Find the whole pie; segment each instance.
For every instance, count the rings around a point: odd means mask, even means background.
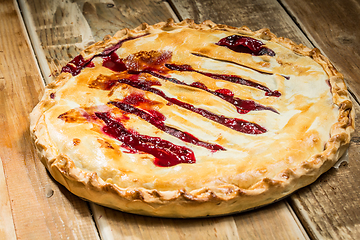
[[[105,206],[132,213],[166,217],[195,217],[221,215],[244,211],[274,202],[311,183],[336,163],[349,145],[350,136],[354,129],[354,114],[343,77],[317,49],[310,49],[286,39],[277,37],[266,28],[253,32],[246,27],[236,28],[207,21],[197,25],[191,20],[175,23],[170,20],[150,26],[145,23],[134,30],[124,29],[87,48],[65,66],[56,80],[47,86],[43,98],[31,114],[31,133],[43,163],[54,178],[73,193],[83,198]]]

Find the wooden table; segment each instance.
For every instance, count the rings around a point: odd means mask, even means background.
[[[173,18],[177,21],[190,17],[198,23],[206,19],[234,26],[246,25],[254,30],[264,27],[269,28],[277,35],[293,39],[310,47],[317,47],[330,58],[338,70],[344,74],[357,111],[359,116],[360,78],[360,3],[353,0],[240,0],[236,1],[194,0],[100,0],[86,1],[0,0],[0,160],[0,239],[278,239],[360,239],[360,131],[355,132],[348,154],[349,161],[338,168],[332,168],[313,184],[298,191],[286,199],[258,210],[225,217],[201,219],[164,219],[131,215],[83,201],[55,182],[45,170],[35,153],[29,134],[28,115],[39,100],[45,85],[54,79],[59,73],[61,66],[77,55],[86,46],[125,27],[133,28],[144,22],[151,24]]]

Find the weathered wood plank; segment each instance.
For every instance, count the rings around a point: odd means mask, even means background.
[[[5,240],[10,239],[8,240],[16,239],[16,237],[13,219],[12,217],[10,201],[7,188],[6,185],[6,181],[4,173],[4,171],[1,159],[0,160],[0,212],[0,240]],[[1,75],[1,70],[0,73]]]
[[[305,239],[309,239],[307,234],[299,221],[289,205],[284,201],[280,201],[280,202],[252,211],[234,216],[236,226],[238,230],[238,235],[242,237],[239,239]],[[256,229],[254,230],[249,231],[249,229]]]
[[[360,66],[356,66],[360,50],[357,36],[360,34],[355,23],[359,17],[360,5],[354,1],[294,1],[282,0],[287,9],[292,12],[297,21],[293,22],[284,10],[274,1],[245,1],[234,3],[230,1],[224,1],[220,4],[211,5],[211,1],[203,1],[199,2],[191,0],[183,1],[174,0],[172,4],[179,10],[178,14],[184,18],[193,18],[200,22],[207,19],[222,23],[238,26],[246,25],[254,30],[263,27],[270,28],[275,34],[292,39],[296,42],[312,47],[312,42],[318,47],[333,61],[335,65],[345,76],[351,91],[359,97],[358,71]],[[359,221],[360,207],[359,155],[360,149],[358,131],[355,132],[349,151],[349,163],[337,169],[332,169],[321,177],[317,182],[295,193],[288,199],[312,238],[319,239],[325,238],[334,239],[355,239],[360,235],[360,226]],[[225,14],[215,14],[221,10],[230,16],[228,21]],[[298,23],[302,26],[301,30],[295,25]],[[357,110],[360,107],[354,101]],[[307,35],[305,37],[303,30]]]
[[[360,208],[360,186],[358,177],[360,173],[360,132],[357,130],[354,135],[349,151],[349,161],[342,163],[338,169],[333,168],[325,174],[314,184],[306,188],[299,191],[291,197],[291,204],[298,213],[305,227],[314,239],[357,239],[360,235],[360,224],[359,220]],[[356,103],[357,118],[355,123],[359,124],[360,108]]]
[[[0,102],[1,135],[0,142],[0,157],[4,171],[9,199],[12,211],[12,217],[18,239],[56,239],[60,238],[77,239],[98,239],[98,234],[86,203],[66,191],[50,178],[35,155],[29,131],[29,113],[38,101],[43,91],[44,86],[21,22],[19,20],[19,15],[13,1],[6,0],[0,2],[0,71],[3,77],[1,81]],[[12,220],[5,218],[2,214],[1,219],[11,222]]]
[[[284,202],[279,202],[254,211],[234,215],[230,216],[198,219],[172,219],[147,217],[124,213],[95,205],[93,209],[95,219],[98,223],[100,229],[108,228],[108,231],[101,231],[101,235],[103,239],[116,239],[120,236],[127,239],[147,239],[160,240],[177,239],[181,240],[196,239],[203,240],[214,239],[293,239],[308,239],[307,235],[298,222],[294,221],[294,217],[290,213]]]
[[[302,0],[298,1],[280,0],[284,5],[316,47],[320,48],[325,55],[330,58],[339,71],[343,73],[351,90],[356,96],[359,101],[360,97],[360,65],[358,64],[360,61],[360,33],[358,24],[360,21],[360,5],[359,1],[349,0],[338,1],[334,0],[329,1],[321,0],[314,0],[308,1]]]
[[[344,162],[337,168],[333,168],[324,174],[313,184],[293,194],[289,200],[291,204],[310,236],[314,239],[358,239],[360,235],[360,182],[359,178],[360,172],[360,132],[358,127],[354,133],[348,153],[349,162]],[[360,108],[358,104],[355,104],[356,118],[356,123],[359,127],[360,121]]]
[[[16,239],[15,231],[14,226],[11,210],[10,200],[9,198],[3,166],[1,158],[0,159],[0,217],[1,215],[0,222],[0,240],[11,239]],[[0,91],[2,91],[5,87],[5,79],[3,73],[4,66],[1,61],[0,64]],[[4,59],[4,53],[0,49],[0,59]]]
[[[52,81],[60,72],[62,67],[77,55],[88,45],[100,40],[107,35],[114,35],[116,31],[126,28],[134,28],[145,22],[152,24],[163,21],[167,19],[175,16],[165,1],[158,0],[154,1],[145,0],[137,1],[125,0],[127,1],[113,0],[109,1],[101,0],[87,1],[83,0],[70,2],[65,1],[19,0],[19,3],[38,61],[46,83]]]
[[[145,22],[149,24],[153,24],[159,22],[164,21],[169,18],[178,18],[173,13],[166,1],[156,0],[151,1],[147,0],[130,1],[119,0],[107,1],[96,2],[98,1],[85,1],[82,3],[77,3],[80,9],[83,9],[83,13],[88,23],[95,41],[102,40],[105,35],[113,35],[122,28],[133,28],[138,26],[142,23]]]
[[[360,147],[360,134],[358,129],[357,129],[352,140],[349,152],[349,162],[337,169],[332,169],[321,177],[317,183],[305,189],[300,191],[291,198],[293,207],[297,209],[304,225],[313,236],[313,238],[320,239],[324,238],[335,239],[357,239],[360,235],[360,181],[358,176],[360,175],[359,159]],[[316,47],[320,48],[323,53],[329,57],[337,69],[344,74],[346,80],[350,90],[359,102],[360,92],[360,87],[359,83],[360,69],[358,62],[360,62],[360,44],[358,40],[360,37],[360,32],[357,23],[360,19],[360,6],[359,2],[350,0],[338,1],[295,1],[281,0],[290,13]],[[356,121],[358,127],[359,125],[359,105],[355,103],[357,116]]]
[[[263,28],[268,28],[278,36],[290,38],[295,42],[309,46],[310,42],[302,35],[299,29],[286,12],[276,0],[266,0],[254,1],[250,0],[232,1],[227,0],[223,1],[204,0],[200,1],[194,0],[170,0],[171,4],[177,11],[180,20],[188,18],[193,19],[198,23],[206,20],[210,20],[216,23],[237,27],[246,26],[254,31]]]

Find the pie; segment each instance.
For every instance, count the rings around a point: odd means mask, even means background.
[[[56,80],[47,86],[43,98],[31,114],[31,133],[42,162],[53,177],[75,195],[98,204],[130,213],[154,216],[187,218],[230,214],[256,208],[276,201],[313,182],[323,173],[333,166],[347,149],[354,126],[354,112],[343,77],[320,51],[296,44],[288,39],[277,37],[266,28],[253,32],[246,27],[236,28],[207,21],[197,25],[191,20],[175,23],[170,20],[153,25],[144,24],[132,30],[124,29],[88,47],[64,67]]]

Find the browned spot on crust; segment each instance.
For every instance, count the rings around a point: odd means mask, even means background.
[[[97,140],[100,144],[100,148],[104,148],[113,149],[115,148],[108,142],[102,139],[97,139]]]
[[[268,62],[263,62],[259,63],[261,67],[264,67],[269,68],[270,67],[270,63]]]
[[[89,121],[83,115],[81,112],[75,109],[72,109],[58,116],[58,118],[63,120],[67,123],[83,123]]]
[[[122,79],[129,79],[134,75],[129,73],[125,71],[124,72],[112,74],[113,75],[108,76],[100,74],[95,80],[91,81],[88,85],[89,88],[93,88],[98,89],[105,90],[109,91],[111,90],[113,91],[108,94],[112,95],[115,90],[120,87],[125,90],[130,86],[121,82]],[[156,79],[147,77],[143,80],[147,82],[153,83],[153,85],[160,85],[160,84]]]
[[[73,144],[74,146],[78,146],[81,142],[81,140],[77,138],[74,138],[73,140]]]
[[[131,196],[133,200],[144,200],[144,197],[142,192],[136,189],[137,190],[133,190],[129,192],[130,197]]]
[[[161,70],[165,71],[168,69],[163,65],[168,62],[169,62],[172,56],[172,53],[167,51],[157,51],[154,50],[150,51],[141,51],[134,54],[128,56],[124,61],[125,64],[129,71],[142,71],[150,67],[156,68],[158,71]]]
[[[277,61],[281,66],[282,70],[282,74],[291,74],[292,72],[296,72],[298,76],[307,75],[311,67],[308,67],[302,66],[288,62],[283,61],[279,59],[277,59]]]
[[[112,80],[107,77],[107,76],[100,74],[96,79],[89,83],[88,87],[91,88],[99,89],[104,90],[109,90],[113,88],[118,82],[116,80]]]
[[[150,192],[151,195],[157,198],[161,198],[162,197],[160,193],[156,190],[154,190]]]

